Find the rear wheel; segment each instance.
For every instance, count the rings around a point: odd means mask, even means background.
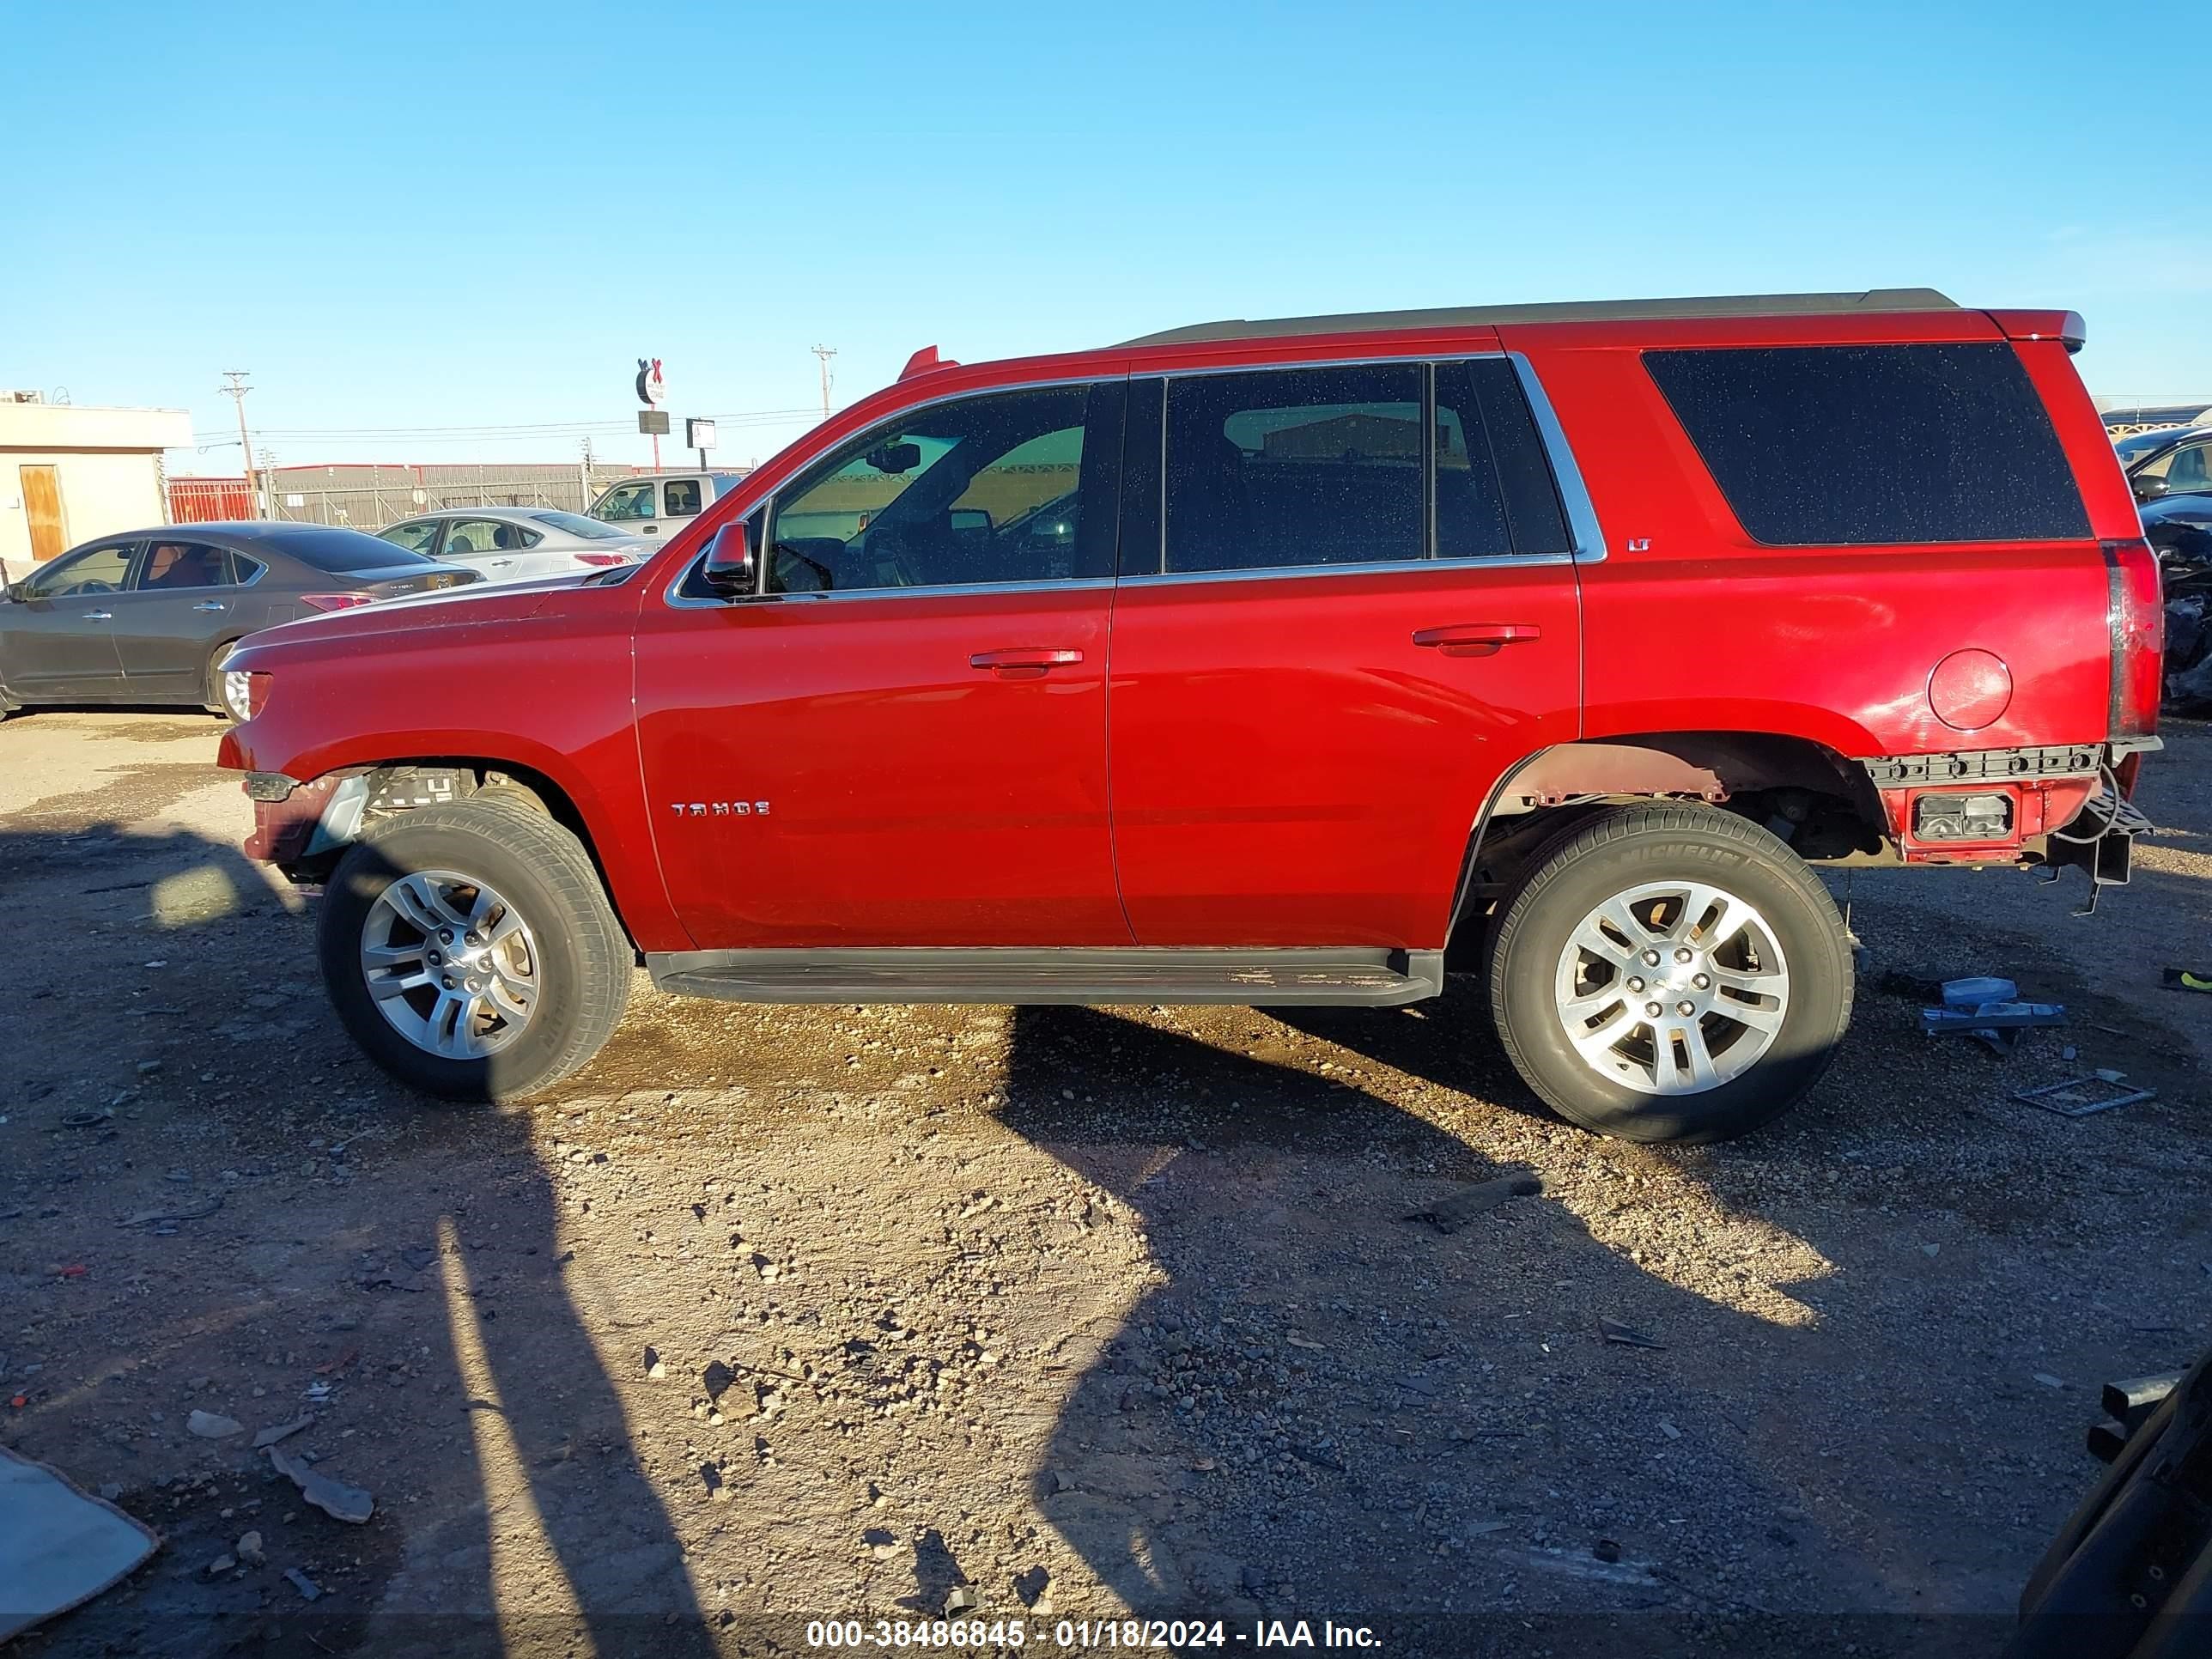
[[[1825,888],[1786,845],[1750,821],[1707,808],[1656,804],[1609,811],[1579,826],[1540,854],[1502,911],[1489,957],[1492,1009],[1507,1052],[1532,1089],[1564,1118],[1597,1132],[1635,1141],[1705,1142],[1741,1135],[1773,1119],[1810,1090],[1829,1065],[1850,1018],[1853,967],[1844,924]]]
[[[538,1093],[581,1067],[618,1024],[628,997],[633,955],[581,842],[554,821],[509,802],[472,800],[409,811],[376,824],[340,861],[326,889],[318,931],[321,966],[334,1006],[356,1042],[384,1069],[410,1085],[446,1098],[505,1100]]]

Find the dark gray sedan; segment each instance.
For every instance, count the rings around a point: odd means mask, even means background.
[[[0,605],[0,713],[33,704],[181,704],[227,713],[220,665],[228,648],[245,635],[304,616],[478,580],[475,572],[434,561],[356,530],[245,521],[173,526],[106,537],[59,556],[9,587]]]

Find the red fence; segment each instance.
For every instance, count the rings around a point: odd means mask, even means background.
[[[183,477],[167,480],[168,523],[200,523],[246,520],[254,516],[251,495],[244,477]]]

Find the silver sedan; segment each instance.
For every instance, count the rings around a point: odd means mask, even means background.
[[[452,507],[406,520],[378,533],[382,539],[425,556],[476,570],[484,580],[495,583],[541,578],[642,562],[659,544],[586,516],[551,507]]]

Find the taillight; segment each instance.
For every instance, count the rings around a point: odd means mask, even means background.
[[[2108,624],[2111,640],[2109,737],[2147,736],[2154,732],[2160,696],[2163,643],[2163,620],[2160,568],[2154,552],[2143,539],[2103,543],[2108,576]]]
[[[578,553],[574,556],[580,564],[597,568],[607,568],[624,565],[629,562],[626,556],[621,555],[598,553]]]
[[[328,593],[307,593],[300,596],[301,602],[319,612],[337,611],[372,603],[374,595],[365,592],[353,592]]]

